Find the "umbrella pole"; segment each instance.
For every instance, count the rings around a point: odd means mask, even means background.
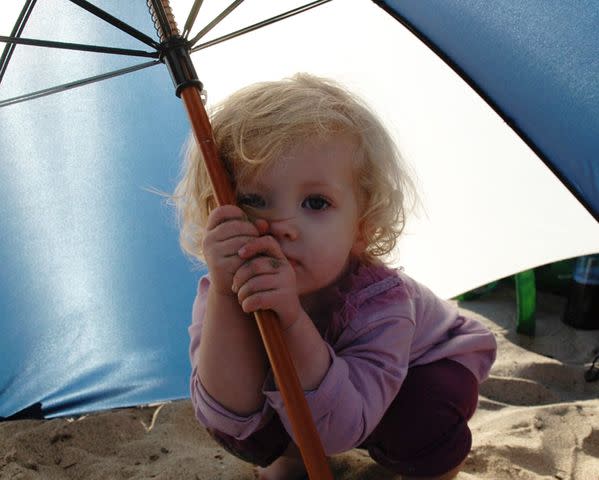
[[[164,48],[162,58],[168,66],[176,88],[176,94],[182,98],[188,114],[197,144],[203,156],[216,198],[219,205],[236,204],[235,193],[226,171],[220,161],[214,140],[209,119],[204,107],[200,93],[202,88],[190,58],[186,40],[180,36],[169,6],[168,0],[148,0],[148,5]],[[259,311],[254,314],[273,372],[275,380],[284,402],[297,443],[309,477],[313,480],[333,480],[326,456],[290,355],[286,345],[275,313],[271,311]]]

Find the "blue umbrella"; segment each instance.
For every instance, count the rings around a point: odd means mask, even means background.
[[[187,327],[197,279],[205,270],[192,264],[179,252],[174,214],[155,191],[172,191],[179,171],[179,151],[189,128],[181,103],[175,96],[166,68],[161,68],[137,30],[157,42],[144,2],[96,1],[96,5],[135,28],[125,33],[70,2],[27,2],[21,30],[1,30],[0,35],[20,37],[22,43],[36,39],[117,48],[123,52],[88,52],[17,44],[2,78],[0,101],[43,90],[35,99],[0,107],[0,258],[4,269],[0,281],[0,317],[4,323],[0,340],[0,416],[24,415],[57,416],[188,397]],[[543,2],[502,1],[481,8],[477,2],[385,2],[385,8],[425,39],[505,118],[569,188],[555,191],[572,209],[552,224],[539,217],[544,229],[533,237],[526,228],[540,229],[532,218],[520,218],[510,206],[505,217],[481,197],[469,198],[447,218],[431,206],[428,217],[441,222],[442,241],[438,230],[424,228],[426,236],[412,235],[400,250],[407,271],[448,297],[489,281],[547,261],[599,251],[597,175],[597,59],[597,8],[591,1],[552,10]],[[347,1],[328,4],[262,30],[199,51],[192,56],[211,103],[242,84],[304,70],[337,77],[376,106],[413,156],[426,196],[433,198],[441,189],[430,185],[425,155],[420,157],[415,146],[427,148],[446,130],[453,136],[441,142],[443,161],[432,165],[431,173],[453,187],[443,203],[451,206],[457,190],[472,191],[458,165],[470,143],[459,144],[447,123],[421,143],[401,135],[417,124],[432,129],[442,114],[428,114],[427,98],[435,103],[461,95],[465,87],[457,81],[450,93],[438,98],[442,78],[453,76],[443,64],[431,75],[423,75],[435,59],[396,22],[370,1]],[[513,237],[524,245],[521,252],[512,247],[501,250],[488,238],[480,239],[475,235],[489,231],[479,213],[479,206],[503,230],[516,232],[497,241],[505,245]],[[449,235],[444,220],[455,224],[457,216],[477,228],[460,240],[469,256],[462,255],[452,243],[451,255],[440,249],[459,235]],[[548,200],[536,198],[536,184],[552,180],[550,176],[530,180],[530,204],[544,205]],[[482,256],[494,251],[498,263],[487,268],[472,255],[482,244]],[[500,185],[505,197],[515,196],[519,172],[509,174],[515,183]],[[560,251],[530,246],[540,237],[560,244]],[[250,3],[237,9],[254,24],[256,8]],[[47,87],[66,84],[69,90],[45,96]],[[468,113],[463,102],[451,119],[455,124]],[[398,114],[415,98],[419,99],[407,119]],[[500,150],[485,134],[483,145],[492,154]],[[95,83],[105,72],[130,73]],[[482,135],[477,121],[469,127],[478,141]],[[71,82],[87,78],[91,84],[73,89]],[[504,161],[513,161],[522,147],[516,145]],[[553,50],[568,62],[553,62]],[[488,123],[502,124],[486,112]],[[550,32],[562,31],[557,43]],[[451,169],[462,174],[450,181]],[[531,171],[522,161],[521,173]]]

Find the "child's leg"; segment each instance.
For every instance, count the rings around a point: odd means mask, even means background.
[[[307,478],[307,473],[298,447],[292,441],[284,453],[266,468],[257,468],[257,478],[260,480],[298,480]]]
[[[478,400],[478,382],[472,373],[459,363],[449,360],[442,360],[426,365],[410,368],[403,385],[381,421],[362,446],[367,448],[372,458],[382,465],[402,475],[403,479],[414,478],[449,479],[457,475],[471,447],[471,433],[467,423],[475,411]]]
[[[240,459],[258,466],[256,473],[256,477],[261,480],[273,480],[282,479],[289,480],[305,478],[306,472],[299,450],[291,440],[278,417],[274,416],[269,423],[246,439],[240,440],[213,429],[207,429],[210,435],[227,451]]]
[[[270,465],[285,452],[291,442],[289,436],[285,430],[278,416],[274,415],[272,419],[262,428],[243,440],[239,440],[220,431],[209,428],[207,430],[210,435],[226,450],[233,455],[249,463],[263,467]]]

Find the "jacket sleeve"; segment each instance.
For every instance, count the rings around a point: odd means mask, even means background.
[[[392,308],[376,311],[375,316],[365,313],[345,329],[334,348],[327,344],[331,360],[330,367],[318,388],[305,394],[326,454],[330,455],[349,450],[361,444],[368,436],[380,421],[384,413],[397,394],[407,373],[411,340],[414,332],[414,322],[408,318],[395,316]],[[265,385],[264,392],[270,405],[276,410],[289,434],[294,437],[280,394],[271,378]]]

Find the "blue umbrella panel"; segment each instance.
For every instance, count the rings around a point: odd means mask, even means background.
[[[201,272],[180,252],[175,214],[157,191],[172,192],[180,166],[180,146],[190,130],[181,102],[175,97],[166,67],[148,69],[0,109],[0,262],[4,268],[0,277],[0,355],[0,417],[22,416],[61,416],[189,396],[188,328],[197,279]],[[127,67],[136,61],[117,55],[17,45],[2,84],[2,99]],[[139,49],[145,45],[72,4],[39,1],[22,31],[22,38],[57,38],[68,43],[85,31],[89,43]],[[153,36],[154,29],[144,2],[111,2],[111,13]]]

